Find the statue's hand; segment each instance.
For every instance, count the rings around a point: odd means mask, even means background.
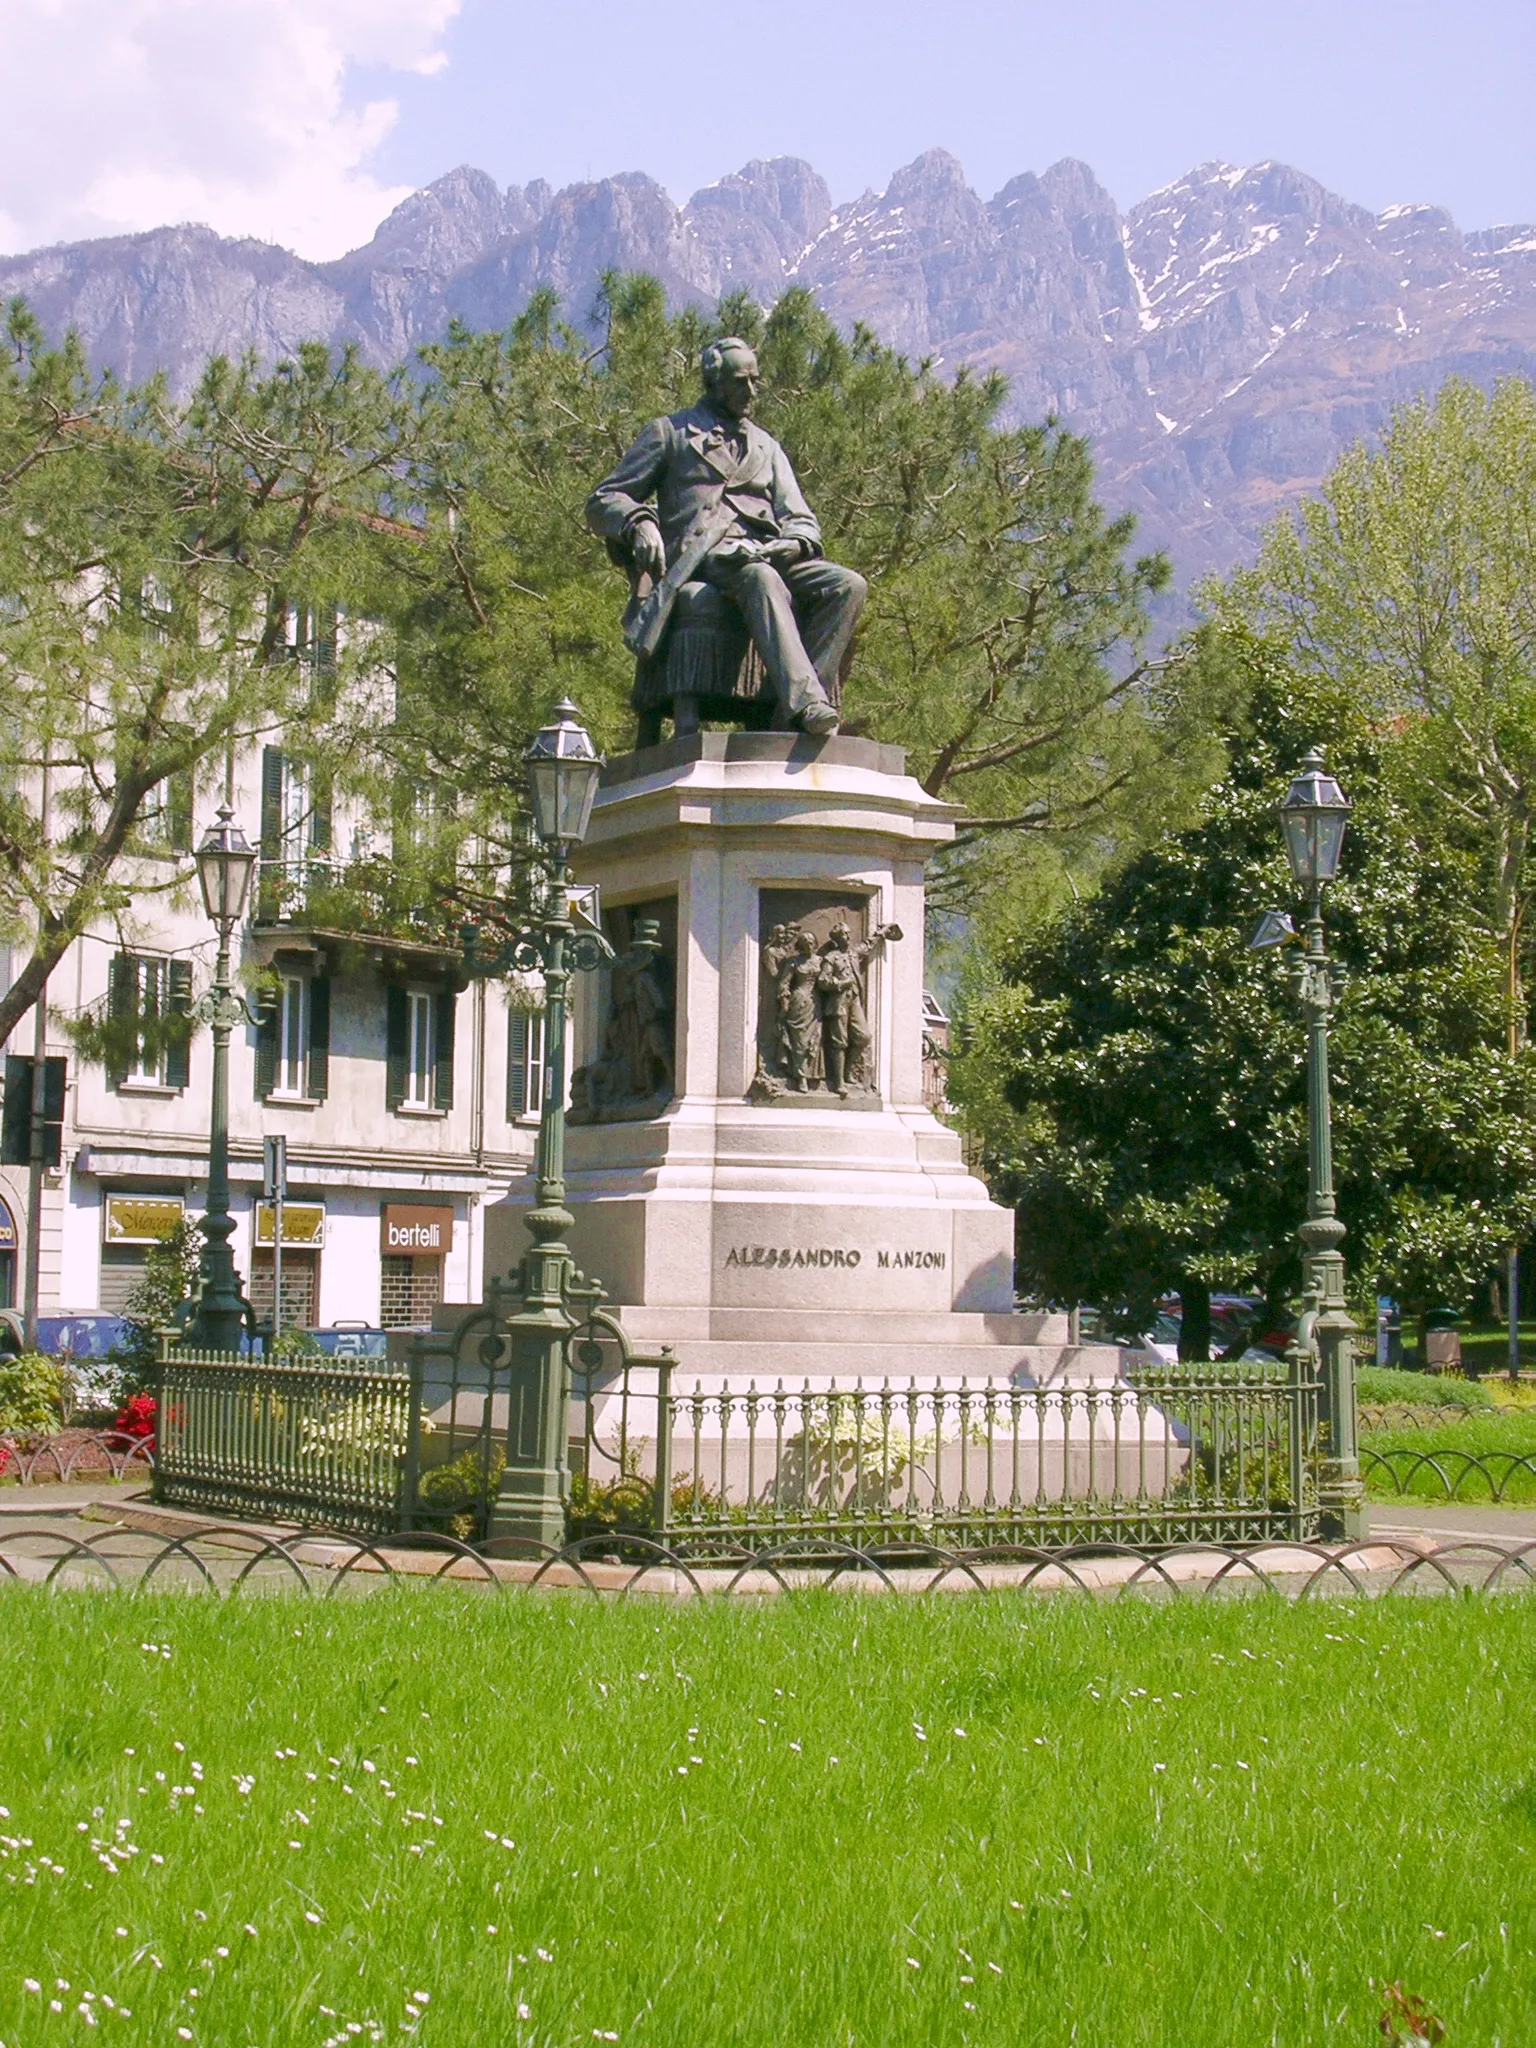
[[[631,533],[631,544],[635,568],[640,573],[649,575],[655,581],[660,580],[666,569],[665,551],[660,532],[656,525],[648,520],[636,524]]]
[[[792,537],[779,537],[763,544],[761,558],[773,567],[781,569],[793,566],[802,559],[802,549],[799,541]]]

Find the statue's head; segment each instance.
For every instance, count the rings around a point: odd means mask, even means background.
[[[796,951],[803,957],[809,957],[815,954],[816,948],[815,936],[809,931],[802,928],[797,930],[795,938]]]
[[[832,926],[827,942],[827,947],[831,950],[848,950],[851,944],[851,933],[849,928],[844,922],[837,922]]]
[[[720,410],[737,419],[748,417],[756,397],[759,379],[756,353],[746,341],[738,337],[726,337],[706,345],[701,356],[701,371],[706,397]]]

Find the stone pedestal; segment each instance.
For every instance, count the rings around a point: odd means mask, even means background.
[[[1012,1219],[964,1167],[959,1140],[924,1104],[922,1057],[924,863],[953,836],[955,807],[930,797],[906,771],[903,750],[859,738],[702,731],[610,762],[575,875],[599,886],[603,913],[621,954],[638,933],[672,995],[673,1095],[667,1106],[623,1100],[624,1048],[639,1027],[613,1027],[611,976],[590,978],[579,996],[573,1066],[591,1076],[592,1119],[568,1130],[567,1181],[577,1263],[604,1286],[640,1344],[672,1343],[686,1372],[764,1378],[902,1374],[1114,1375],[1113,1346],[1065,1353],[1065,1319],[1014,1315]],[[839,923],[862,960],[863,1002],[851,1035],[868,1039],[855,1083],[840,1097],[817,1072],[801,1092],[777,1073],[774,932],[784,923],[808,931],[820,949]],[[487,1271],[506,1270],[520,1254],[524,1187],[486,1213]]]

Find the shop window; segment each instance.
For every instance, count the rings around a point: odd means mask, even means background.
[[[315,1253],[293,1250],[284,1246],[281,1277],[282,1323],[283,1329],[309,1329],[316,1327],[318,1294],[318,1262]],[[274,1259],[270,1251],[257,1250],[253,1256],[249,1293],[258,1323],[271,1322],[273,1304]]]
[[[0,1198],[0,1309],[12,1308],[16,1299],[16,1281],[15,1274],[18,1233],[14,1217],[5,1201]]]
[[[191,976],[189,963],[157,956],[122,952],[112,957],[109,967],[108,1008],[110,1027],[109,1078],[115,1088],[151,1087],[186,1088],[189,1078]]]
[[[416,987],[391,987],[387,993],[387,1106],[392,1110],[441,1113],[453,1105],[455,991]]]
[[[443,1298],[443,1260],[438,1257],[420,1257],[385,1255],[381,1259],[381,1328],[390,1329],[430,1327],[433,1313]]]
[[[508,1011],[507,1121],[514,1122],[528,1116],[537,1116],[542,1108],[545,1012],[513,1009]]]
[[[100,1314],[121,1316],[126,1314],[131,1296],[144,1276],[150,1247],[139,1245],[105,1244],[102,1248],[98,1302]]]

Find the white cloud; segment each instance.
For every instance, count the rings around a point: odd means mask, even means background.
[[[0,248],[14,253],[46,243],[192,220],[226,233],[271,239],[314,259],[334,256],[363,241],[408,188],[381,185],[367,165],[396,119],[397,103],[386,97],[355,104],[349,90],[349,66],[432,75],[448,61],[439,43],[461,0],[0,0],[0,79],[4,79],[7,135],[0,167]]]

